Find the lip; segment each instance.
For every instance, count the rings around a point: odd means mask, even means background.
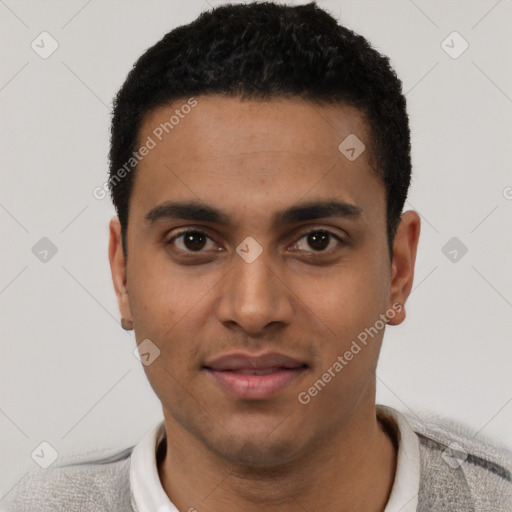
[[[225,391],[238,398],[260,400],[272,397],[291,384],[308,368],[307,364],[289,356],[274,352],[261,354],[257,356],[240,352],[225,355],[206,363],[203,367]]]

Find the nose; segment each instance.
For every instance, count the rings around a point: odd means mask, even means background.
[[[218,303],[217,312],[219,320],[227,326],[233,327],[235,324],[248,333],[254,336],[262,333],[269,324],[287,325],[291,323],[294,315],[294,304],[293,293],[284,280],[283,272],[279,272],[279,264],[270,262],[264,250],[255,260],[249,263],[236,254],[232,263],[232,267],[223,280],[219,291],[221,295]]]

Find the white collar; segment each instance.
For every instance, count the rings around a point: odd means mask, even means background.
[[[179,512],[170,500],[164,490],[161,484],[158,472],[156,457],[156,453],[159,443],[165,438],[165,426],[164,419],[151,428],[131,453],[130,472],[131,504],[136,512]]]
[[[418,497],[420,482],[420,462],[419,439],[403,414],[396,410],[386,406],[381,405],[377,405],[377,414],[379,418],[386,419],[394,424],[394,432],[398,439],[398,447],[397,466],[393,485],[390,497],[386,506],[383,512],[416,512],[418,503]]]
[[[420,479],[420,466],[419,441],[404,415],[392,408],[385,406],[377,405],[378,416],[391,422],[398,437],[398,447],[397,468],[391,494],[384,512],[415,512],[417,508]],[[130,482],[132,506],[136,512],[179,512],[170,500],[162,487],[157,469],[156,452],[159,444],[165,436],[165,425],[163,420],[152,427],[134,449],[131,455],[130,468]]]

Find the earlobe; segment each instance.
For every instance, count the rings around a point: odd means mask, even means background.
[[[407,211],[401,215],[401,221],[396,234],[393,247],[393,257],[391,267],[390,307],[394,307],[396,315],[388,321],[390,325],[397,325],[403,322],[406,316],[405,305],[407,299],[411,291],[414,277],[414,270],[421,223],[419,215],[414,211]],[[398,304],[402,306],[399,308],[394,306]]]
[[[133,330],[133,322],[132,320],[128,320],[124,318],[121,318],[121,325],[124,330],[129,331]]]
[[[406,316],[405,309],[404,305],[398,302],[393,302],[391,306],[386,313],[387,320],[385,321],[389,325],[398,325],[404,321]]]
[[[111,218],[109,226],[110,233],[109,242],[109,257],[112,279],[122,319],[122,324],[128,325],[127,322],[132,322],[132,317],[129,302],[129,297],[127,291],[127,273],[126,262],[123,250],[122,243],[121,227],[118,217]]]

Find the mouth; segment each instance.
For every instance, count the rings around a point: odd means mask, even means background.
[[[268,353],[257,356],[241,353],[233,353],[208,362],[203,366],[203,370],[210,374],[221,388],[236,398],[243,399],[260,400],[273,397],[297,380],[309,367],[306,363],[285,355],[277,353]]]

